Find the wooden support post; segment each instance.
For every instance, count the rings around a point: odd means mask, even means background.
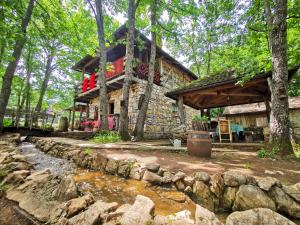
[[[71,115],[72,110],[70,108],[68,118],[68,124],[69,122],[68,127],[69,127],[71,123],[71,117],[72,113]]]
[[[90,118],[89,117],[89,103],[87,103],[86,108],[86,119]]]
[[[80,109],[80,113],[79,122],[83,121],[82,120],[83,108],[81,105]]]
[[[268,124],[270,121],[270,116],[271,110],[270,103],[268,99],[265,99],[266,113]]]
[[[51,128],[52,128],[54,120],[55,120],[56,114],[55,112],[51,122]]]
[[[83,67],[81,77],[82,82],[84,80],[85,68],[86,67]]]
[[[74,131],[74,127],[75,117],[75,101],[74,99],[73,106],[73,110],[72,121],[71,130]]]
[[[181,124],[185,124],[186,122],[185,114],[184,110],[183,101],[183,96],[179,96],[179,98],[177,102],[178,110],[178,112]]]

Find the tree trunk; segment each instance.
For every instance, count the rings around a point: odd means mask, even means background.
[[[25,120],[24,127],[28,127],[29,126],[30,110],[30,91],[31,87],[30,83],[31,73],[31,67],[29,70],[29,67],[27,71],[26,84],[25,95],[24,99],[26,99],[25,104]]]
[[[133,61],[134,55],[135,27],[135,7],[134,0],[129,0],[128,3],[129,3],[128,10],[128,31],[127,35],[126,54],[125,76],[124,82],[123,85],[123,98],[121,102],[120,124],[119,131],[122,140],[130,140],[130,135],[128,130],[129,122],[128,114],[129,96],[129,91],[132,78],[133,74]]]
[[[28,4],[28,5],[25,16],[22,20],[21,27],[21,37],[17,38],[15,43],[14,50],[12,55],[12,59],[9,63],[4,74],[0,97],[0,133],[2,132],[3,128],[3,121],[6,109],[10,95],[11,91],[12,80],[17,66],[26,40],[26,33],[27,27],[30,21],[32,13],[34,6],[35,0],[30,0]]]
[[[286,20],[287,16],[287,0],[278,0],[274,2],[273,10],[271,8],[269,0],[265,0],[265,11],[267,18],[269,44],[272,56],[272,78],[268,80],[271,93],[271,105],[272,103],[270,118],[270,141],[271,147],[281,155],[291,154],[293,152],[290,137],[289,109],[288,104],[288,77],[287,54],[287,24]]]
[[[19,127],[19,123],[21,111],[24,103],[23,98],[24,100],[24,95],[22,98],[22,94],[24,85],[24,80],[22,80],[22,82],[19,93],[18,92],[17,103],[16,118],[16,122],[15,126],[18,128]]]
[[[36,106],[35,111],[37,114],[40,113],[41,110],[44,97],[45,94],[47,89],[49,80],[51,75],[52,69],[52,64],[54,57],[54,53],[51,49],[51,51],[47,57],[46,67],[45,70],[45,74],[43,82],[41,87],[39,99]]]
[[[152,93],[153,87],[153,83],[155,71],[156,53],[156,30],[155,32],[156,26],[156,12],[157,0],[154,0],[153,3],[151,13],[151,37],[152,35],[151,49],[150,60],[149,65],[148,80],[144,94],[145,96],[144,100],[139,111],[135,127],[134,134],[134,135],[138,141],[139,140],[143,139],[144,135],[144,126],[146,118],[148,108]]]
[[[109,130],[108,121],[108,99],[107,95],[106,78],[106,67],[107,55],[105,43],[104,32],[103,19],[102,4],[102,0],[96,0],[96,18],[97,24],[98,38],[100,50],[100,55],[99,72],[98,77],[100,88],[99,92],[100,104],[101,118],[101,129],[104,130]]]

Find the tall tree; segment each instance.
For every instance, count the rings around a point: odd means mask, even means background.
[[[272,7],[270,1],[270,0],[265,0],[265,11],[268,33],[269,45],[272,56],[272,78],[267,80],[271,91],[271,105],[272,103],[270,118],[270,138],[271,146],[277,149],[281,155],[284,155],[292,153],[292,147],[290,139],[289,107],[288,106],[288,75],[287,52],[287,0],[280,0],[272,1]]]
[[[3,128],[3,121],[6,109],[11,92],[11,88],[12,80],[22,52],[22,50],[26,41],[26,33],[29,22],[30,22],[34,6],[35,0],[29,0],[25,15],[22,20],[21,25],[21,29],[20,36],[17,37],[15,42],[14,49],[12,54],[12,58],[7,67],[5,73],[3,77],[3,81],[1,90],[0,99],[0,133],[2,132]]]
[[[48,49],[45,48],[46,60],[46,65],[45,67],[44,78],[40,89],[40,93],[39,98],[37,104],[35,108],[35,113],[39,113],[41,112],[43,100],[47,89],[49,80],[52,72],[53,70],[53,61],[55,56],[56,46],[52,46]]]
[[[100,101],[101,121],[101,129],[103,130],[107,130],[109,129],[108,122],[108,100],[107,96],[106,77],[106,70],[107,56],[105,40],[104,31],[103,21],[102,0],[96,0],[96,11],[95,15],[97,24],[97,28],[99,45],[99,55],[100,59],[98,77],[100,87],[99,94]]]
[[[135,32],[135,11],[136,7],[135,2],[134,0],[128,0],[128,29],[127,36],[126,53],[125,76],[124,82],[123,85],[123,98],[121,102],[120,122],[119,131],[120,136],[122,140],[130,140],[130,136],[128,128],[129,122],[128,114],[129,96],[129,91],[132,78],[133,74],[133,64],[134,54]]]
[[[144,94],[144,100],[141,105],[141,107],[138,114],[136,123],[134,131],[134,135],[137,140],[139,140],[143,139],[144,135],[144,126],[146,118],[148,108],[152,93],[154,77],[155,73],[156,51],[156,22],[157,0],[153,0],[152,2],[151,9],[151,49],[149,66],[148,79]]]

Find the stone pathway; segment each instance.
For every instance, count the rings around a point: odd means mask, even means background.
[[[189,174],[199,171],[204,171],[210,174],[214,174],[219,172],[223,172],[227,170],[237,170],[245,174],[264,177],[265,176],[271,176],[279,179],[284,183],[297,183],[300,179],[300,164],[293,160],[283,160],[261,159],[256,156],[256,152],[242,151],[231,149],[215,148],[213,149],[212,158],[201,158],[187,155],[185,148],[175,149],[170,146],[158,146],[149,142],[145,143],[145,142],[134,143],[130,142],[123,142],[111,144],[97,144],[87,141],[83,141],[65,138],[49,137],[42,139],[47,139],[59,143],[84,148],[89,148],[94,149],[103,153],[109,158],[123,159],[134,158],[140,162],[149,163],[159,163],[162,167],[172,171],[177,171],[181,170]],[[268,170],[268,174],[264,172]]]

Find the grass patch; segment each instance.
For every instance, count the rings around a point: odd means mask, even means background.
[[[6,173],[5,171],[0,169],[0,180],[1,180],[7,175],[7,171]]]
[[[113,143],[117,142],[121,140],[119,134],[117,132],[113,131],[101,131],[95,135],[91,140],[97,143],[102,143],[100,144],[109,143]]]

